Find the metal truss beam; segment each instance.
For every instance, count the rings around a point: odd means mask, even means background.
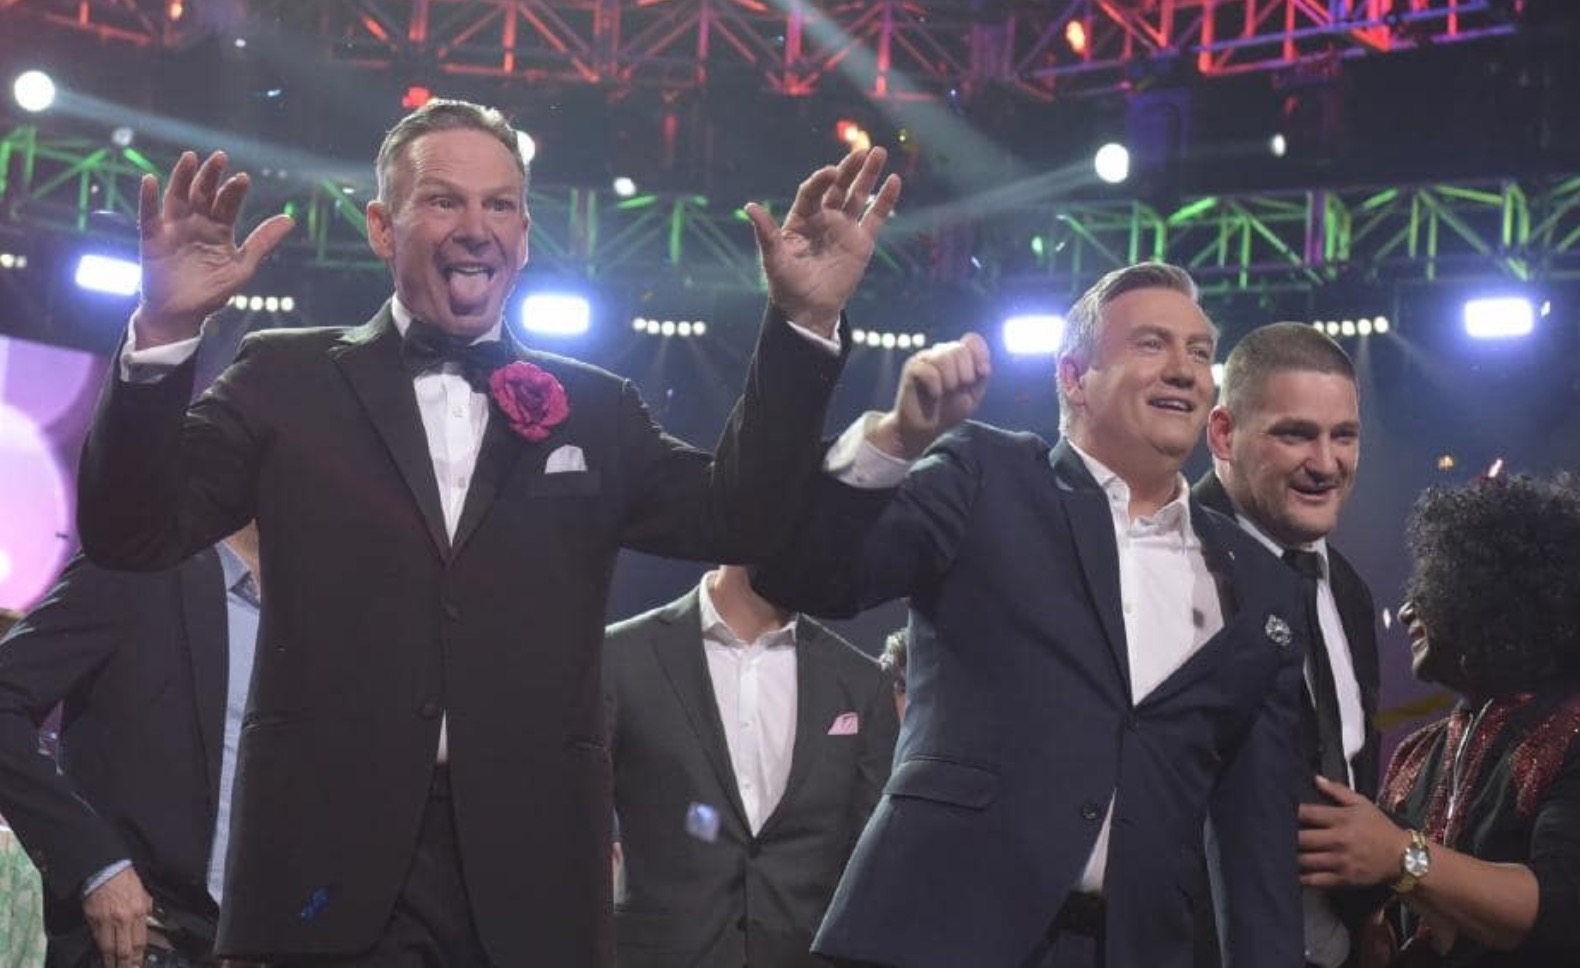
[[[19,17],[152,49],[185,43],[203,32],[285,32],[317,42],[320,57],[380,69],[404,70],[415,84],[449,74],[679,91],[703,88],[717,75],[755,78],[761,90],[792,96],[811,95],[836,74],[875,99],[937,98],[999,85],[1037,99],[1145,86],[1161,72],[1187,66],[1208,77],[1291,68],[1512,33],[1516,24],[1497,0],[1064,0],[1025,4],[1008,0],[314,0],[175,0],[0,0],[0,23]]]
[[[1234,194],[1194,198],[1168,211],[1134,201],[1079,201],[1050,197],[1007,214],[972,217],[961,205],[933,215],[900,213],[871,271],[875,285],[921,286],[983,278],[983,285],[1027,281],[1058,291],[1074,291],[1111,269],[1143,259],[1164,259],[1190,268],[1208,291],[1311,290],[1355,277],[1388,284],[1499,280],[1580,280],[1580,174],[1538,181],[1489,181]],[[724,291],[757,291],[762,283],[752,235],[739,209],[694,194],[646,195],[623,200],[606,191],[540,186],[532,191],[534,262],[557,272],[612,283],[683,276],[696,285]],[[0,133],[0,225],[81,232],[131,231],[139,178],[146,172],[162,173],[172,159],[151,160],[132,148],[114,149],[86,138],[52,137],[26,125]],[[315,268],[383,270],[367,250],[362,203],[336,182],[287,183],[258,179],[250,211],[290,210],[302,226],[287,245],[288,256]],[[1040,255],[1016,260],[1002,257],[1007,249],[1029,253],[1033,237]]]

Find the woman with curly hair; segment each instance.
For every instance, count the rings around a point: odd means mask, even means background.
[[[1361,966],[1580,966],[1580,589],[1580,493],[1572,479],[1490,478],[1463,488],[1431,488],[1417,501],[1406,535],[1414,565],[1402,618],[1409,632],[1414,673],[1457,692],[1460,701],[1449,716],[1420,730],[1399,746],[1387,773],[1377,807],[1342,787],[1318,781],[1335,806],[1301,806],[1302,882],[1321,888],[1375,886],[1386,901],[1359,948]]]

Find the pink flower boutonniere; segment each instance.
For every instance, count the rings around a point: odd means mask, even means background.
[[[561,383],[551,374],[533,364],[518,360],[494,370],[489,379],[491,396],[514,432],[528,441],[540,442],[549,435],[550,429],[564,421],[570,412],[567,394]]]

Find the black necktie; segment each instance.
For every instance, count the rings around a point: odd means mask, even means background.
[[[1313,636],[1308,657],[1311,672],[1310,701],[1307,706],[1315,721],[1310,724],[1310,733],[1314,740],[1312,767],[1327,778],[1348,786],[1350,782],[1344,750],[1342,722],[1333,671],[1319,621],[1318,596],[1319,584],[1325,575],[1325,562],[1317,552],[1288,549],[1283,554],[1283,559],[1301,576],[1309,625]]]
[[[447,363],[456,363],[467,382],[478,392],[487,394],[489,375],[516,358],[506,340],[499,339],[473,343],[465,337],[455,336],[421,320],[414,319],[408,327],[402,343],[402,358],[409,372],[414,376],[436,369]]]

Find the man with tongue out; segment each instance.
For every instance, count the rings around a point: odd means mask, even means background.
[[[263,333],[245,343],[234,365],[188,410],[192,346],[205,317],[227,304],[292,227],[287,216],[266,218],[239,247],[234,235],[248,176],[225,176],[226,156],[182,156],[162,193],[151,176],[140,191],[142,297],[84,452],[79,527],[87,554],[109,568],[165,568],[256,517],[268,599],[264,605],[239,767],[219,950],[281,965],[608,965],[612,958],[609,873],[610,776],[600,676],[603,609],[619,548],[704,560],[748,563],[776,549],[818,464],[824,410],[842,361],[842,311],[900,194],[897,177],[880,180],[884,151],[858,151],[804,181],[782,225],[750,204],[771,300],[741,396],[713,456],[663,434],[629,382],[577,361],[516,346],[502,328],[502,309],[528,254],[527,174],[513,130],[498,112],[463,102],[433,101],[393,127],[378,154],[379,198],[367,205],[369,243],[392,271],[395,295],[363,326]]]

